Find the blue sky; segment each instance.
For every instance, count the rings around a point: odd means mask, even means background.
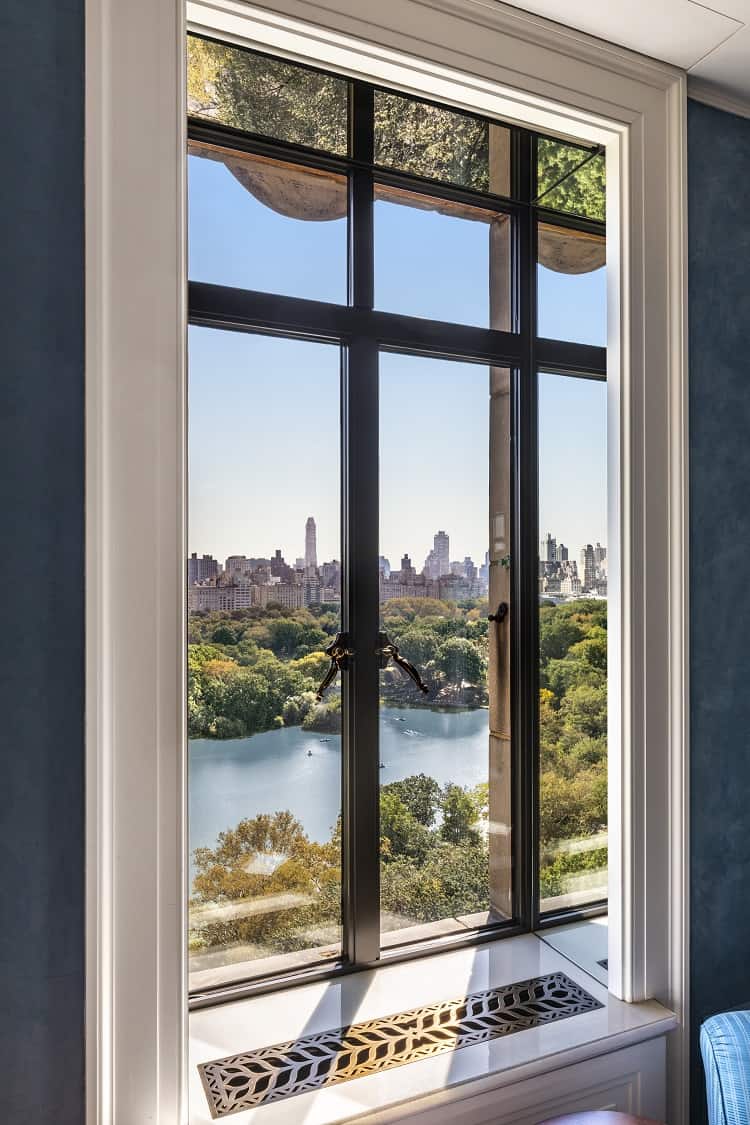
[[[304,553],[304,522],[311,513],[317,520],[319,559],[339,557],[339,352],[334,346],[191,327],[189,337],[189,549],[223,558],[230,553],[267,555],[279,546],[290,561]],[[437,529],[444,528],[451,536],[451,558],[482,560],[487,546],[488,370],[484,366],[385,354],[381,361],[381,549],[395,566],[405,550],[420,568]],[[346,295],[346,221],[308,222],[281,217],[262,205],[219,163],[190,156],[190,278],[198,280],[344,303]],[[477,325],[487,325],[489,244],[487,225],[381,201],[376,204],[376,307]],[[605,541],[605,390],[604,385],[543,374],[540,378],[540,531],[550,531],[576,552],[585,541]],[[539,269],[539,318],[541,335],[589,343],[605,344],[604,270],[576,277]]]

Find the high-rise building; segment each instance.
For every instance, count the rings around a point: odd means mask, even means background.
[[[311,515],[306,521],[305,534],[305,568],[317,569],[316,523],[314,519]]]
[[[558,562],[563,562],[568,561],[569,553],[567,546],[566,546],[561,542],[557,544],[555,560]]]
[[[408,554],[404,554],[401,561],[400,578],[403,584],[413,583],[416,576],[416,572],[414,567]]]
[[[597,542],[594,548],[594,558],[598,568],[607,557],[607,549]]]
[[[435,550],[431,549],[425,559],[423,570],[424,575],[429,579],[436,580],[439,576],[439,562],[437,558]]]
[[[386,579],[390,577],[391,568],[389,559],[384,556],[380,555],[378,561],[379,573],[383,575]]]
[[[540,541],[540,551],[539,558],[541,562],[552,562],[557,561],[556,556],[557,543],[555,538],[548,532],[544,538]]]
[[[205,554],[199,559],[197,553],[193,552],[187,562],[187,580],[188,586],[192,586],[207,579],[216,577],[219,572],[219,566],[218,561],[209,554]]]
[[[449,536],[445,531],[439,530],[434,537],[434,550],[438,571],[438,577],[445,575],[450,573],[449,544]]]
[[[587,544],[580,552],[580,564],[579,575],[582,589],[594,591],[596,583],[596,566],[594,553],[594,549],[591,544]]]

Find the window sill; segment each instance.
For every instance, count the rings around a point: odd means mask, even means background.
[[[675,1015],[654,1001],[628,1005],[609,996],[604,985],[550,945],[551,930],[543,940],[531,934],[300,987],[292,993],[274,993],[190,1013],[190,1125],[211,1125],[212,1120],[197,1068],[199,1064],[245,1050],[291,1040],[302,1035],[376,1017],[562,970],[603,1004],[601,1009],[315,1091],[231,1115],[234,1125],[333,1125],[377,1113],[379,1123],[402,1118],[404,1101],[415,1111],[421,1098],[444,1104],[580,1062],[665,1034],[677,1026]]]

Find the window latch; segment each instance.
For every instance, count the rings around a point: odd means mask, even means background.
[[[416,685],[423,693],[427,694],[429,689],[422,679],[418,669],[408,660],[401,655],[397,646],[393,643],[385,632],[379,632],[379,647],[376,651],[378,656],[381,669],[387,667],[389,660],[393,659],[394,663],[408,676],[413,680]]]
[[[501,602],[498,606],[496,613],[488,615],[488,620],[500,624],[505,620],[508,614],[509,607],[507,602]]]
[[[330,665],[316,693],[316,700],[321,701],[326,691],[334,681],[338,673],[349,666],[349,661],[354,655],[354,650],[350,648],[350,638],[348,634],[339,632],[325,649],[325,653],[330,659]]]

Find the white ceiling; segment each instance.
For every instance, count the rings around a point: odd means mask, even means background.
[[[750,102],[750,0],[711,0],[711,7],[689,0],[548,0],[510,0],[511,6],[520,8],[685,69],[692,77],[710,85],[728,97]]]

